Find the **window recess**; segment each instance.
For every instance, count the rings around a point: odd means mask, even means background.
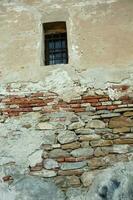
[[[45,65],[66,64],[68,63],[68,55],[67,38],[66,23],[64,22],[53,22],[51,23],[45,23],[44,26],[44,37],[45,57]]]

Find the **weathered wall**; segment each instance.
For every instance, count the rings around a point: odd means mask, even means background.
[[[126,0],[108,0],[106,1],[102,0],[74,1],[76,0],[64,1],[48,1],[43,0],[31,1],[26,0],[16,1],[18,0],[8,1],[2,0],[0,3],[0,19],[1,25],[0,38],[1,54],[0,64],[1,78],[1,82],[28,81],[46,81],[49,85],[54,87],[54,83],[50,82],[49,84],[49,80],[58,78],[57,74],[63,74],[63,82],[75,81],[79,80],[83,86],[97,85],[97,87],[105,86],[109,82],[130,81],[133,62],[133,47],[132,43],[133,25],[133,4],[132,0],[124,1]],[[45,66],[41,64],[42,23],[50,21],[59,21],[64,19],[67,23],[68,37],[69,65]]]
[[[10,183],[15,181],[20,174],[31,175],[51,179],[63,189],[73,186],[90,186],[95,175],[103,169],[108,167],[120,161],[126,162],[133,159],[133,54],[133,41],[132,37],[133,33],[133,0],[77,0],[66,1],[52,0],[12,0],[10,1],[4,0],[0,2],[0,72],[0,109],[1,113],[0,120],[0,180]],[[69,62],[67,65],[56,65],[46,66],[42,65],[42,23],[62,20],[67,22],[68,38]]]

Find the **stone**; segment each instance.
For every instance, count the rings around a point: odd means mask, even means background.
[[[81,177],[81,182],[82,182],[84,187],[88,187],[92,184],[95,177],[98,173],[97,171],[92,171],[94,172],[84,172]]]
[[[87,161],[83,161],[81,162],[74,162],[66,163],[62,163],[60,168],[62,169],[60,170],[66,170],[79,169],[85,167],[87,163],[85,162]]]
[[[92,129],[88,129],[90,128],[86,129],[88,128],[81,128],[83,129],[79,129],[75,130],[75,133],[81,135],[94,134],[96,132]]]
[[[46,115],[42,115],[39,119],[39,122],[48,122],[50,119],[50,117]]]
[[[109,122],[109,128],[115,128],[128,127],[132,127],[133,125],[133,120],[130,119],[126,117],[121,116],[123,117],[118,117],[112,118]]]
[[[70,130],[75,130],[81,128],[85,126],[85,123],[82,121],[78,121],[80,122],[75,122],[69,125],[68,128]]]
[[[74,132],[72,131],[65,130],[67,131],[63,131],[60,133],[59,134],[57,137],[57,140],[62,144],[70,143],[76,141],[78,138]]]
[[[121,140],[122,138],[125,139],[133,139],[133,133],[127,133],[125,134],[120,136]]]
[[[55,177],[57,174],[57,172],[53,170],[51,170],[43,169],[42,171],[38,171],[30,172],[31,175],[42,177],[46,178]]]
[[[113,154],[108,154],[110,155],[106,155],[105,157],[99,157],[93,158],[89,160],[88,161],[88,165],[91,170],[94,169],[104,168],[115,163],[119,161],[119,158],[117,158],[117,156]],[[125,158],[120,158],[120,159],[124,159]]]
[[[56,128],[51,124],[52,123],[47,122],[41,122],[37,125],[37,129],[42,130],[51,130]]]
[[[62,188],[75,187],[80,186],[80,178],[77,176],[74,175],[70,176],[61,176],[55,177],[54,181],[56,185]]]
[[[61,145],[61,147],[63,150],[70,149],[75,149],[80,148],[80,143],[78,142],[74,142],[72,143]]]
[[[126,117],[130,117],[133,116],[133,112],[125,112],[123,115]]]
[[[75,175],[71,176],[66,176],[67,187],[75,187],[80,186],[80,180],[78,176],[73,176]]]
[[[107,133],[112,133],[112,129],[106,128],[102,128],[104,129],[95,129],[95,133],[98,134],[103,135]]]
[[[67,198],[67,199],[72,200],[80,200],[78,199],[87,200],[104,200],[102,199],[111,200],[132,200],[133,194],[133,187],[132,189],[133,181],[133,174],[132,170],[133,162],[124,163],[120,162],[115,165],[114,166],[104,170],[99,170],[99,173],[96,173],[96,175],[92,182],[93,183],[84,190],[80,188],[77,189],[79,190],[72,188],[68,189],[67,194],[66,192]]]
[[[119,139],[114,140],[114,144],[133,144],[133,137],[132,139],[128,139],[123,138]]]
[[[122,144],[124,145],[113,145],[112,150],[113,153],[117,153],[122,154],[128,153],[129,151],[130,146],[128,145]]]
[[[55,149],[61,148],[61,145],[59,144],[54,144],[53,143],[52,148]]]
[[[47,151],[48,150],[52,150],[52,145],[48,144],[42,144],[42,148]]]
[[[28,157],[29,165],[29,166],[33,167],[34,166],[38,163],[41,163],[42,161],[43,150],[38,150],[33,153],[33,154]]]
[[[69,157],[70,156],[69,153],[61,149],[55,149],[51,151],[50,151],[48,155],[49,155],[49,158],[54,158],[65,157]]]
[[[72,170],[59,170],[58,173],[59,176],[71,176],[75,175],[76,176],[80,176],[84,171],[84,169],[76,169]]]
[[[130,128],[128,127],[121,127],[119,128],[115,128],[113,129],[113,133],[121,133],[119,134],[130,132]]]
[[[101,140],[103,139],[96,141],[91,141],[90,143],[92,147],[97,147],[100,146],[98,147],[107,146],[112,146],[113,145],[113,141],[111,140]]]
[[[100,135],[92,134],[90,135],[80,135],[79,137],[79,141],[87,141],[100,140],[101,138],[101,136]]]
[[[46,159],[43,161],[43,165],[45,169],[55,169],[59,168],[59,164],[56,160],[52,159]]]
[[[71,151],[71,153],[70,154],[75,157],[80,157],[84,156],[87,157],[91,157],[93,154],[93,149],[90,147],[86,148],[81,148]]]
[[[81,141],[81,146],[82,148],[86,148],[90,147],[89,141],[83,141],[82,143]]]
[[[120,112],[133,111],[133,108],[117,108],[119,109],[115,109],[114,112]]]
[[[41,199],[49,200],[53,200],[57,199],[60,200],[64,200],[65,196],[63,192],[58,188],[57,187],[53,182],[49,180],[49,182],[47,181],[45,181],[39,177],[33,176],[23,176],[21,175],[18,179],[17,181],[12,182],[9,187],[7,184],[5,184],[0,182],[0,199],[3,200],[24,200],[43,200]],[[51,188],[51,190],[48,189]]]
[[[101,128],[105,128],[105,123],[103,121],[97,120],[92,120],[87,123],[85,128],[99,128],[100,129]]]
[[[47,151],[43,151],[42,158],[46,159],[47,157],[48,159],[48,152]]]
[[[94,152],[94,156],[99,157],[101,156],[105,156],[106,155],[105,151],[103,151],[101,147],[97,147]]]
[[[103,114],[102,113],[101,118],[108,118],[117,117],[121,115],[120,113],[111,113],[107,114]]]

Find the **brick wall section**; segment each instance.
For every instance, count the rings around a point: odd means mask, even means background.
[[[45,93],[43,92],[36,92],[38,93],[33,93],[23,96],[14,95],[2,96],[0,101],[1,113],[5,118],[12,117],[17,117],[30,112],[39,112],[43,115],[38,123],[37,130],[57,130],[55,144],[42,144],[40,147],[44,152],[42,156],[42,162],[38,163],[34,166],[29,166],[29,175],[38,175],[47,178],[52,178],[56,183],[58,185],[64,189],[71,186],[78,186],[82,185],[86,186],[90,185],[94,175],[99,171],[120,161],[129,161],[131,158],[131,153],[133,150],[133,98],[129,97],[128,94],[122,96],[116,100],[111,100],[108,95],[95,95],[91,96],[86,93],[79,98],[66,102],[59,98],[57,94],[50,92]],[[75,116],[70,118],[68,124],[66,121],[68,120],[66,116],[67,113],[73,113]],[[125,86],[119,87],[113,86],[122,92],[129,88]],[[13,179],[10,175],[2,178],[5,181],[9,181]],[[52,118],[52,113],[56,113]],[[91,174],[87,180],[88,174]]]

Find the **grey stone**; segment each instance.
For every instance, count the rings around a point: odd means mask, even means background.
[[[115,109],[114,112],[120,112],[133,111],[133,108],[117,108],[119,109]]]
[[[78,138],[74,132],[70,131],[66,131],[68,130],[64,131],[63,131],[60,133],[59,134],[57,137],[58,141],[62,144],[70,143],[76,141]]]
[[[55,128],[51,123],[47,122],[41,122],[37,125],[37,129],[42,130],[48,130],[55,129]]]
[[[87,163],[85,162],[87,161],[83,161],[81,162],[75,162],[65,163],[61,164],[61,170],[66,170],[77,169],[85,167]]]
[[[103,114],[102,113],[101,118],[107,118],[116,117],[122,115],[119,113],[111,113],[107,114]]]
[[[49,157],[52,158],[64,157],[68,157],[69,155],[69,153],[61,149],[55,149],[49,152]]]
[[[43,161],[43,165],[45,169],[54,169],[59,168],[59,163],[53,159],[46,159]]]
[[[29,173],[32,175],[46,178],[55,177],[57,174],[57,172],[53,170],[50,170],[44,169],[40,171],[34,171]]]
[[[93,120],[89,121],[86,125],[86,128],[100,128],[98,129],[102,128],[100,129],[105,128],[105,123],[103,121],[97,120]]]
[[[70,188],[67,192],[66,194],[69,200],[105,200],[103,199],[110,200],[132,200],[133,198],[133,186],[132,188],[133,182],[133,172],[132,170],[133,162],[125,163],[120,162],[115,165],[115,166],[105,170],[100,170],[99,173],[96,173],[95,177],[89,177],[89,172],[87,172],[88,174],[88,181],[87,178],[87,174],[83,174],[85,175],[82,179],[82,181],[84,177],[84,182],[86,186],[87,184],[87,189],[83,189],[79,188],[78,190]]]
[[[81,156],[85,157],[89,157],[93,155],[93,151],[95,151],[90,147],[86,148],[81,148],[71,151],[71,153],[70,154],[75,157],[81,157],[79,156],[83,157]]]
[[[81,128],[85,126],[85,123],[82,121],[78,121],[80,122],[75,122],[69,125],[68,128],[69,130],[73,130]]]
[[[98,172],[99,171],[94,171],[90,172],[84,172],[81,177],[81,181],[85,187],[87,187],[91,185],[95,177]]]
[[[97,140],[101,139],[101,136],[96,134],[91,134],[89,135],[80,135],[79,138],[80,141],[88,141]]]
[[[106,128],[102,128],[104,129],[95,129],[95,133],[98,134],[102,135],[106,133],[112,133],[112,129]]]
[[[12,183],[9,187],[5,184],[4,183],[0,183],[0,200],[39,200],[64,200],[65,197],[63,192],[59,189],[58,189],[56,185],[52,182],[51,181],[47,182],[42,179],[38,177],[25,176],[21,178],[20,178],[16,181]]]
[[[86,134],[84,135],[90,134],[94,134],[96,132],[92,129],[88,128],[83,128],[75,130],[76,135],[77,134],[83,135]]]

